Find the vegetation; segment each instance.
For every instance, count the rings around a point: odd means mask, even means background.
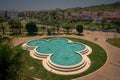
[[[63,23],[61,24],[66,31],[68,35],[70,32],[70,28],[71,30],[72,26],[71,24],[66,22],[67,23]]]
[[[76,29],[79,34],[83,32],[83,26],[79,24],[76,26]]]
[[[26,24],[26,27],[28,34],[34,34],[38,32],[38,29],[35,23],[34,22],[30,22]]]
[[[85,40],[73,38],[67,38],[72,40],[75,41],[85,43],[87,45],[91,46],[91,47],[93,51],[92,50],[92,54],[89,55],[90,60],[91,58],[92,63],[89,69],[82,73],[74,75],[67,76],[65,75],[58,75],[50,72],[45,69],[42,65],[42,61],[34,59],[35,58],[30,57],[29,52],[25,51],[22,52],[23,60],[25,60],[24,62],[25,66],[23,67],[22,68],[23,74],[27,74],[29,76],[39,78],[43,80],[68,80],[79,77],[83,76],[95,71],[101,67],[102,66],[103,66],[106,61],[107,57],[106,53],[103,48],[102,48],[96,44],[90,42]],[[18,47],[17,45],[18,52],[20,48],[21,51],[21,45],[20,45]],[[30,79],[25,79],[28,80]],[[47,37],[46,39],[48,39]]]
[[[99,23],[83,22],[71,22],[73,23],[69,22],[55,22],[53,19],[53,22],[49,21],[44,21],[44,23],[39,23],[33,22],[35,20],[32,20],[32,21],[35,27],[28,28],[31,26],[27,27],[25,26],[28,25],[29,21],[23,22],[25,23],[18,21],[20,20],[14,20],[10,19],[8,23],[6,22],[2,22],[2,25],[4,29],[2,31],[2,27],[0,25],[1,33],[0,31],[1,35],[2,35],[6,33],[8,35],[13,34],[13,36],[16,35],[20,34],[18,35],[21,36],[26,36],[26,32],[28,32],[28,34],[32,34],[35,35],[35,33],[41,33],[39,34],[43,35],[47,33],[47,28],[51,28],[52,32],[52,34],[57,34],[55,33],[60,34],[66,33],[69,34],[75,34],[77,33],[73,31],[77,28],[75,26],[79,24],[83,25],[84,27],[84,29],[90,30],[95,31],[93,30],[100,31],[110,31],[119,32],[120,28],[119,30],[120,26],[119,28],[119,23],[117,24],[116,22],[120,20],[113,21],[111,24],[105,22],[104,19],[102,22],[104,23]],[[37,31],[32,31],[35,30]]]
[[[6,20],[2,17],[0,17],[0,28],[2,31],[2,35],[5,35],[5,27],[3,26],[3,22]]]
[[[48,28],[47,30],[47,34],[50,35],[52,34],[52,29]]]
[[[115,25],[116,29],[116,32],[120,33],[120,20],[115,20],[111,22]]]
[[[24,73],[23,74],[22,68],[25,66],[26,62],[25,57],[24,59],[24,54],[20,54],[22,53],[26,53],[25,52],[24,50],[19,48],[19,50],[16,46],[16,48],[11,45],[10,43],[11,39],[7,37],[3,37],[5,38],[0,38],[0,80],[33,80],[31,77]]]
[[[11,33],[12,32],[14,34],[21,34],[21,31],[22,25],[20,21],[13,19],[12,19],[7,23],[10,25],[10,29],[12,29]]]
[[[32,20],[36,21],[36,24],[40,24],[54,27],[54,29],[58,31],[55,32],[59,33],[60,28],[59,27],[63,28],[62,27],[66,30],[67,34],[69,33],[71,29],[75,29],[75,27],[73,27],[78,23],[82,24],[83,22],[83,26],[85,26],[88,28],[86,29],[106,31],[106,29],[111,28],[108,30],[112,29],[111,32],[114,28],[115,29],[117,28],[112,25],[114,24],[111,24],[107,23],[107,19],[103,19],[102,18],[101,23],[93,23],[92,24],[93,20],[92,18],[87,19],[89,20],[85,20],[81,17],[83,16],[77,15],[78,14],[82,13],[82,11],[92,11],[90,12],[94,11],[98,12],[97,15],[99,17],[101,17],[104,12],[102,11],[106,10],[104,11],[109,11],[114,12],[116,10],[120,10],[119,5],[120,4],[118,1],[117,3],[109,4],[105,4],[87,7],[82,8],[76,7],[78,8],[71,8],[63,10],[61,9],[51,10],[45,11],[41,11],[35,14],[32,14],[28,16],[24,16],[22,17],[26,17]],[[68,26],[70,27],[66,26],[70,24],[70,25],[74,25],[74,26],[70,26]],[[59,24],[61,23],[64,25]],[[76,15],[73,14],[76,13]],[[99,9],[99,13],[98,11]]]
[[[103,11],[107,10],[105,11],[112,10],[113,11],[120,10],[120,2],[115,2],[117,3],[107,4],[98,5],[86,7],[80,8],[82,7],[73,8],[67,9],[70,11],[76,11],[80,10],[91,11]]]
[[[107,41],[109,43],[112,45],[113,45],[120,48],[120,38],[108,38]]]
[[[110,23],[108,23],[109,19],[108,20],[103,18],[101,21],[101,23],[93,23],[94,21],[92,17],[88,18],[87,20],[83,18],[85,17],[80,15],[81,13],[82,15],[82,11],[98,12],[96,16],[100,18],[104,12],[102,11],[111,11],[109,12],[119,11],[120,9],[120,2],[115,2],[117,3],[109,4],[105,4],[87,7],[81,8],[80,7],[74,8],[64,9],[66,10],[61,9],[49,10],[37,12],[35,12],[28,14],[25,15],[24,13],[20,12],[19,17],[21,18],[17,19],[5,18],[0,17],[0,35],[9,35],[13,34],[14,36],[18,34],[20,35],[18,36],[26,36],[26,32],[28,32],[28,34],[31,34],[36,35],[33,33],[40,33],[40,35],[45,34],[47,34],[47,28],[51,28],[52,30],[52,34],[61,34],[65,33],[70,34],[75,34],[77,33],[73,31],[77,28],[74,27],[78,24],[80,24],[84,26],[84,29],[92,30],[92,31],[96,30],[101,31],[109,31],[120,32],[120,28],[119,26],[120,20],[118,19],[112,19],[112,22]],[[34,26],[36,27],[29,27],[31,26],[29,25]],[[28,25],[29,23],[33,23],[32,24]],[[28,27],[25,26],[30,26]]]
[[[76,13],[80,11],[102,11],[106,10],[109,11],[119,11],[120,9],[120,2],[116,2],[118,3],[110,4],[106,4],[108,5],[103,4],[98,6],[94,6],[82,8],[76,7],[78,8],[71,8],[64,10],[59,9],[61,10],[46,11],[40,12],[36,14],[32,14],[28,16],[27,16],[23,14],[19,14],[19,15],[24,18],[21,21],[16,19],[10,19],[6,20],[5,18],[1,17],[0,18],[0,62],[0,80],[32,80],[33,76],[34,77],[46,80],[68,80],[86,75],[97,70],[98,69],[102,66],[103,66],[107,58],[106,52],[98,45],[88,41],[80,39],[72,38],[67,38],[75,41],[84,43],[87,45],[91,46],[92,50],[92,54],[89,55],[90,59],[91,59],[92,63],[89,69],[82,73],[74,75],[66,76],[62,75],[58,75],[50,72],[45,69],[44,68],[42,65],[42,61],[38,60],[35,59],[30,57],[29,52],[22,49],[21,50],[21,45],[14,47],[11,44],[11,39],[7,37],[4,37],[4,35],[8,33],[9,31],[9,34],[25,34],[27,29],[28,34],[34,34],[39,32],[41,28],[41,30],[45,33],[42,34],[46,34],[47,33],[49,35],[55,34],[56,31],[58,33],[56,34],[65,33],[69,34],[72,33],[72,29],[76,29],[78,32],[78,33],[82,33],[83,31],[83,25],[85,29],[86,29],[94,31],[94,30],[105,31],[111,31],[118,32],[120,33],[120,19],[114,20],[109,24],[104,18],[101,22],[102,23],[92,23],[92,19],[91,19],[88,21],[82,21],[80,16],[77,17],[77,18],[71,15],[71,13]],[[106,41],[113,45],[120,48],[120,38],[110,38]],[[99,12],[98,15],[99,16],[102,14]],[[43,25],[39,27],[36,26],[39,25]],[[78,25],[77,24],[81,24],[82,25]],[[76,24],[76,28],[74,27]],[[2,35],[3,35],[2,38],[1,35]],[[48,27],[49,25],[49,29]]]

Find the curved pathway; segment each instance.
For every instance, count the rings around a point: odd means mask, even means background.
[[[86,36],[67,35],[60,35],[60,37],[72,37],[85,39],[95,43],[99,45],[105,49],[107,53],[108,57],[107,62],[105,63],[103,67],[102,67],[98,70],[88,75],[78,78],[74,79],[75,80],[120,80],[120,48],[115,47],[106,42],[105,43],[106,37],[114,37],[114,33],[109,33],[107,36],[107,33],[101,32],[92,32],[84,31],[84,33],[82,33]],[[14,39],[13,42],[14,46],[15,46],[24,42],[26,42],[33,39],[37,39],[47,37],[49,36],[34,36],[36,37],[32,37],[18,38]],[[117,37],[120,37],[120,34],[117,34]],[[94,39],[97,38],[97,40]]]

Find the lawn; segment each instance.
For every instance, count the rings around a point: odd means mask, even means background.
[[[106,41],[112,45],[113,45],[120,48],[120,38],[108,38]]]
[[[74,75],[60,75],[52,73],[46,70],[42,65],[42,61],[34,59],[35,58],[30,57],[29,52],[24,50],[24,53],[21,53],[25,55],[23,57],[26,59],[25,64],[25,65],[22,69],[23,73],[29,76],[39,78],[43,80],[69,80],[83,76],[84,76],[93,72],[97,70],[102,66],[103,66],[107,59],[107,55],[104,49],[98,45],[94,43],[90,42],[86,40],[74,38],[71,38],[67,37],[67,38],[72,40],[75,41],[84,43],[92,48],[92,52],[89,56],[89,57],[91,61],[91,65],[89,69],[82,73]],[[17,46],[15,48],[21,49],[21,45]]]

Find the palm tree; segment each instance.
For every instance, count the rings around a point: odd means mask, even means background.
[[[111,23],[115,25],[115,29],[116,31],[114,33],[114,39],[116,40],[116,32],[120,33],[120,20],[113,20],[115,21],[111,21],[113,22]],[[116,44],[116,41],[115,42],[114,44]]]
[[[42,34],[46,34],[45,33],[47,29],[45,25],[43,25],[41,26],[42,32]]]
[[[5,39],[5,42],[0,42],[0,80],[33,80],[32,77],[29,76],[23,72],[22,68],[25,67],[26,61],[27,63],[25,56],[25,54],[21,54],[25,52],[23,51],[25,50],[17,48],[13,48],[11,44],[10,45],[11,41],[12,40],[9,40]]]
[[[17,27],[18,33],[19,34],[23,33],[21,31],[22,25],[20,21],[17,21],[17,25],[15,25],[19,27]]]
[[[104,19],[101,20],[102,30],[105,29],[106,19],[102,18]]]
[[[17,20],[12,19],[7,23],[9,24],[11,29],[12,29],[13,34],[21,34],[21,30],[22,26],[21,22]]]
[[[56,23],[57,33],[58,35],[59,33],[60,27],[59,23]]]
[[[2,35],[5,35],[5,29],[3,25],[3,22],[6,20],[2,17],[0,17],[0,24],[2,32]]]
[[[116,32],[120,33],[120,20],[116,20],[112,21],[112,22],[116,27],[115,26]]]

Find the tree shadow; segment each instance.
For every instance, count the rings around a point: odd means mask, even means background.
[[[83,34],[76,34],[79,36],[86,36]]]
[[[39,34],[35,33],[33,34],[25,34],[28,36],[37,36]]]

